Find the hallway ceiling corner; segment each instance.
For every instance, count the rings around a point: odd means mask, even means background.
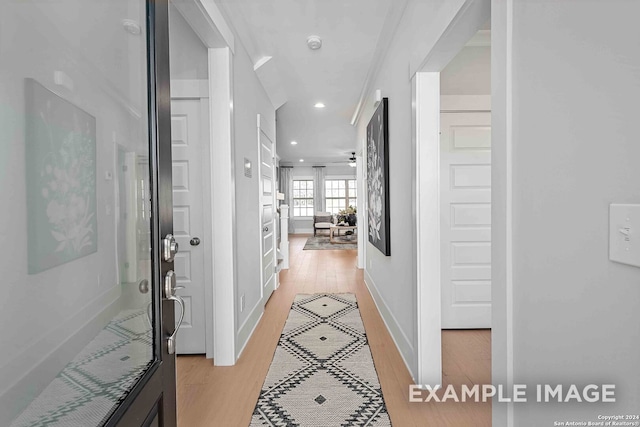
[[[382,62],[401,18],[408,0],[243,0],[239,1],[215,0],[247,52],[264,87],[277,111],[278,154],[284,162],[296,161],[300,158],[322,159],[328,162],[344,160],[344,153],[357,150],[356,129],[350,124],[354,114],[361,106],[376,76],[376,70]],[[306,45],[310,35],[322,38],[322,48],[313,51]],[[324,103],[326,108],[314,108],[315,103]],[[291,140],[299,141],[297,145],[290,145]]]

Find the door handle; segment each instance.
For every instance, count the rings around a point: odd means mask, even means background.
[[[263,233],[264,231],[265,233],[269,231],[268,225],[267,227],[266,225],[263,229]]]
[[[139,282],[138,286],[139,290],[140,293],[144,294],[148,293],[149,289],[150,289],[149,285],[149,281],[147,279],[143,279]]]
[[[196,237],[195,237],[190,240],[190,245],[193,246],[198,246],[201,242],[200,238]]]
[[[164,293],[165,299],[172,301],[177,302],[180,307],[180,314],[179,319],[172,333],[167,338],[168,354],[175,354],[176,348],[176,337],[179,329],[184,320],[185,308],[184,300],[179,296],[175,295],[176,290],[185,288],[182,286],[176,286],[176,276],[173,270],[169,270],[166,275],[164,282]]]
[[[173,332],[167,338],[168,354],[175,354],[176,348],[176,337],[179,329],[184,319],[185,311],[185,307],[184,300],[178,296],[173,295],[167,299],[172,301],[177,302],[181,309],[179,319],[177,323]]]

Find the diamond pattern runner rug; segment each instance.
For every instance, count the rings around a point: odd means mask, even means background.
[[[299,294],[295,298],[257,402],[250,426],[281,426],[320,427],[345,426],[391,426],[356,300],[354,294],[327,294],[305,295]]]

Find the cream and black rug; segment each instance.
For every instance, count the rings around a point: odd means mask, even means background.
[[[350,426],[391,426],[356,300],[354,294],[327,294],[305,295],[300,294],[295,297],[252,417],[251,426],[286,426],[315,427]]]
[[[338,242],[334,243],[330,242],[329,236],[316,236],[308,238],[303,250],[350,250],[357,249],[357,236],[353,234],[346,236],[337,236],[333,238]]]

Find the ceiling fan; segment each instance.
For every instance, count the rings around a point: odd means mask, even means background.
[[[355,167],[357,166],[355,152],[346,152],[345,154],[351,153],[350,154],[352,155],[346,160],[339,160],[332,162],[335,164],[347,164],[351,167]]]
[[[355,152],[352,152],[352,156],[349,159],[349,166],[352,167],[356,167],[357,165],[356,161]]]

